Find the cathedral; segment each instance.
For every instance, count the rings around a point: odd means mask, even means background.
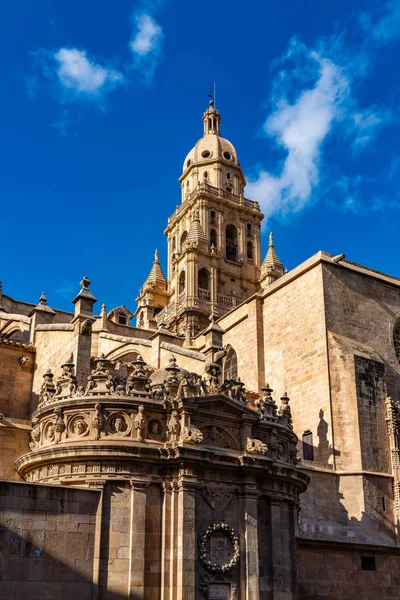
[[[270,233],[267,251],[261,252],[260,228],[263,217],[258,203],[246,197],[246,182],[235,147],[220,135],[221,117],[212,100],[203,116],[203,135],[185,158],[180,176],[181,202],[166,223],[168,262],[165,276],[157,252],[132,312],[124,305],[111,308],[96,302],[95,287],[85,275],[77,286],[71,313],[56,309],[42,293],[36,305],[16,299],[0,286],[0,600],[219,600],[303,600],[400,598],[400,280],[321,250],[290,271],[284,268]]]

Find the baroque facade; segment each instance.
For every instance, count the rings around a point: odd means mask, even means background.
[[[262,260],[260,237],[261,207],[244,196],[246,182],[234,146],[220,135],[220,114],[211,102],[203,117],[203,136],[186,157],[180,179],[182,200],[167,224],[168,271],[165,277],[156,251],[150,273],[140,290],[134,315],[125,305],[97,312],[89,278],[83,277],[70,314],[50,307],[44,293],[36,306],[0,293],[0,596],[1,600],[63,598],[110,600],[133,598],[169,600],[210,598],[264,600],[367,598],[400,596],[400,280],[321,251],[291,271],[285,271],[270,234],[267,252]]]

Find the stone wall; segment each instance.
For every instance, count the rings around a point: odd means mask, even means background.
[[[385,365],[385,376],[388,394],[394,398],[400,398],[400,366],[395,353],[393,342],[393,330],[395,323],[400,315],[400,289],[398,285],[391,285],[377,278],[367,276],[333,264],[323,264],[323,272],[326,324],[328,330],[368,346],[380,357],[380,361]]]
[[[329,599],[352,600],[357,597],[366,600],[382,600],[400,598],[400,550],[376,546],[367,546],[363,547],[356,544],[309,544],[299,543],[297,553],[298,587],[298,600],[310,600]],[[375,562],[376,571],[362,570],[362,559],[364,568],[373,568]]]
[[[353,473],[349,474],[324,471],[306,467],[305,470],[311,481],[308,488],[301,496],[301,510],[299,518],[299,534],[301,538],[343,541],[376,544],[394,544],[396,540],[393,519],[393,500],[392,481],[391,477],[369,476]]]
[[[232,346],[237,353],[238,361],[238,372],[240,377],[245,383],[248,390],[259,392],[265,383],[264,364],[264,352],[262,304],[261,298],[257,297],[242,304],[242,305],[219,320],[219,325],[224,329],[223,342],[224,346],[228,344]]]
[[[30,419],[30,401],[33,375],[35,364],[35,353],[32,347],[24,345],[13,345],[0,342],[0,412],[6,417],[21,419]],[[24,361],[23,357],[28,358],[28,361]]]
[[[30,424],[27,420],[9,419],[3,419],[0,423],[0,479],[21,481],[21,479],[15,470],[14,465],[16,459],[29,451],[29,436],[31,428]]]
[[[97,578],[96,536],[96,524],[100,493],[96,491],[18,483],[0,482],[0,599],[5,600],[27,599],[44,600],[55,598],[62,600],[92,600],[94,591],[93,580]]]
[[[268,295],[264,296],[263,315],[265,379],[274,390],[274,397],[279,405],[279,396],[286,390],[291,400],[294,430],[300,439],[303,433],[308,430],[312,432],[314,451],[314,461],[320,464],[332,464],[333,445],[327,351],[321,265],[317,265],[279,288],[279,280],[268,288]],[[248,344],[245,352],[250,353]],[[246,372],[242,379],[246,381]]]

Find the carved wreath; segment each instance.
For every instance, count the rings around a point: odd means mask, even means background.
[[[210,571],[217,573],[223,573],[228,571],[234,567],[239,561],[240,553],[239,539],[236,535],[234,529],[224,522],[213,522],[204,530],[199,540],[199,557],[204,566]],[[232,558],[228,562],[221,564],[211,562],[209,550],[210,537],[216,533],[222,533],[230,540],[233,550]]]

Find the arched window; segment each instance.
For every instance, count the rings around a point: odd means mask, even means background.
[[[400,319],[399,319],[396,324],[394,328],[393,335],[393,340],[396,356],[400,364]]]
[[[225,358],[223,370],[223,380],[229,380],[237,378],[238,374],[238,364],[237,355],[234,349],[229,346],[228,349],[227,354]]]
[[[237,245],[237,228],[233,225],[228,225],[226,228],[226,256],[227,260],[236,261],[237,259],[238,246]]]
[[[201,289],[205,290],[209,290],[209,273],[207,269],[203,268],[198,271],[198,287]]]
[[[183,271],[180,273],[179,280],[179,294],[183,293],[185,289],[185,271]]]
[[[302,447],[303,459],[306,460],[313,461],[314,459],[314,455],[313,438],[312,433],[309,429],[303,433],[302,440]]]
[[[247,242],[247,258],[252,260],[253,258],[253,243],[251,242]]]
[[[176,240],[175,235],[172,239],[172,251],[174,252],[176,249]]]
[[[247,236],[252,236],[253,234],[252,225],[251,223],[247,223],[246,229],[247,231]]]
[[[216,224],[216,213],[213,209],[211,212],[210,210],[210,224]]]
[[[184,231],[182,235],[180,241],[180,252],[184,251],[183,250],[184,244],[186,240],[188,233],[187,235],[187,231]]]
[[[120,314],[118,316],[118,324],[125,325],[127,325],[127,319],[126,315]]]
[[[216,249],[217,245],[217,231],[213,229],[211,229],[210,234],[210,245],[215,247]]]

